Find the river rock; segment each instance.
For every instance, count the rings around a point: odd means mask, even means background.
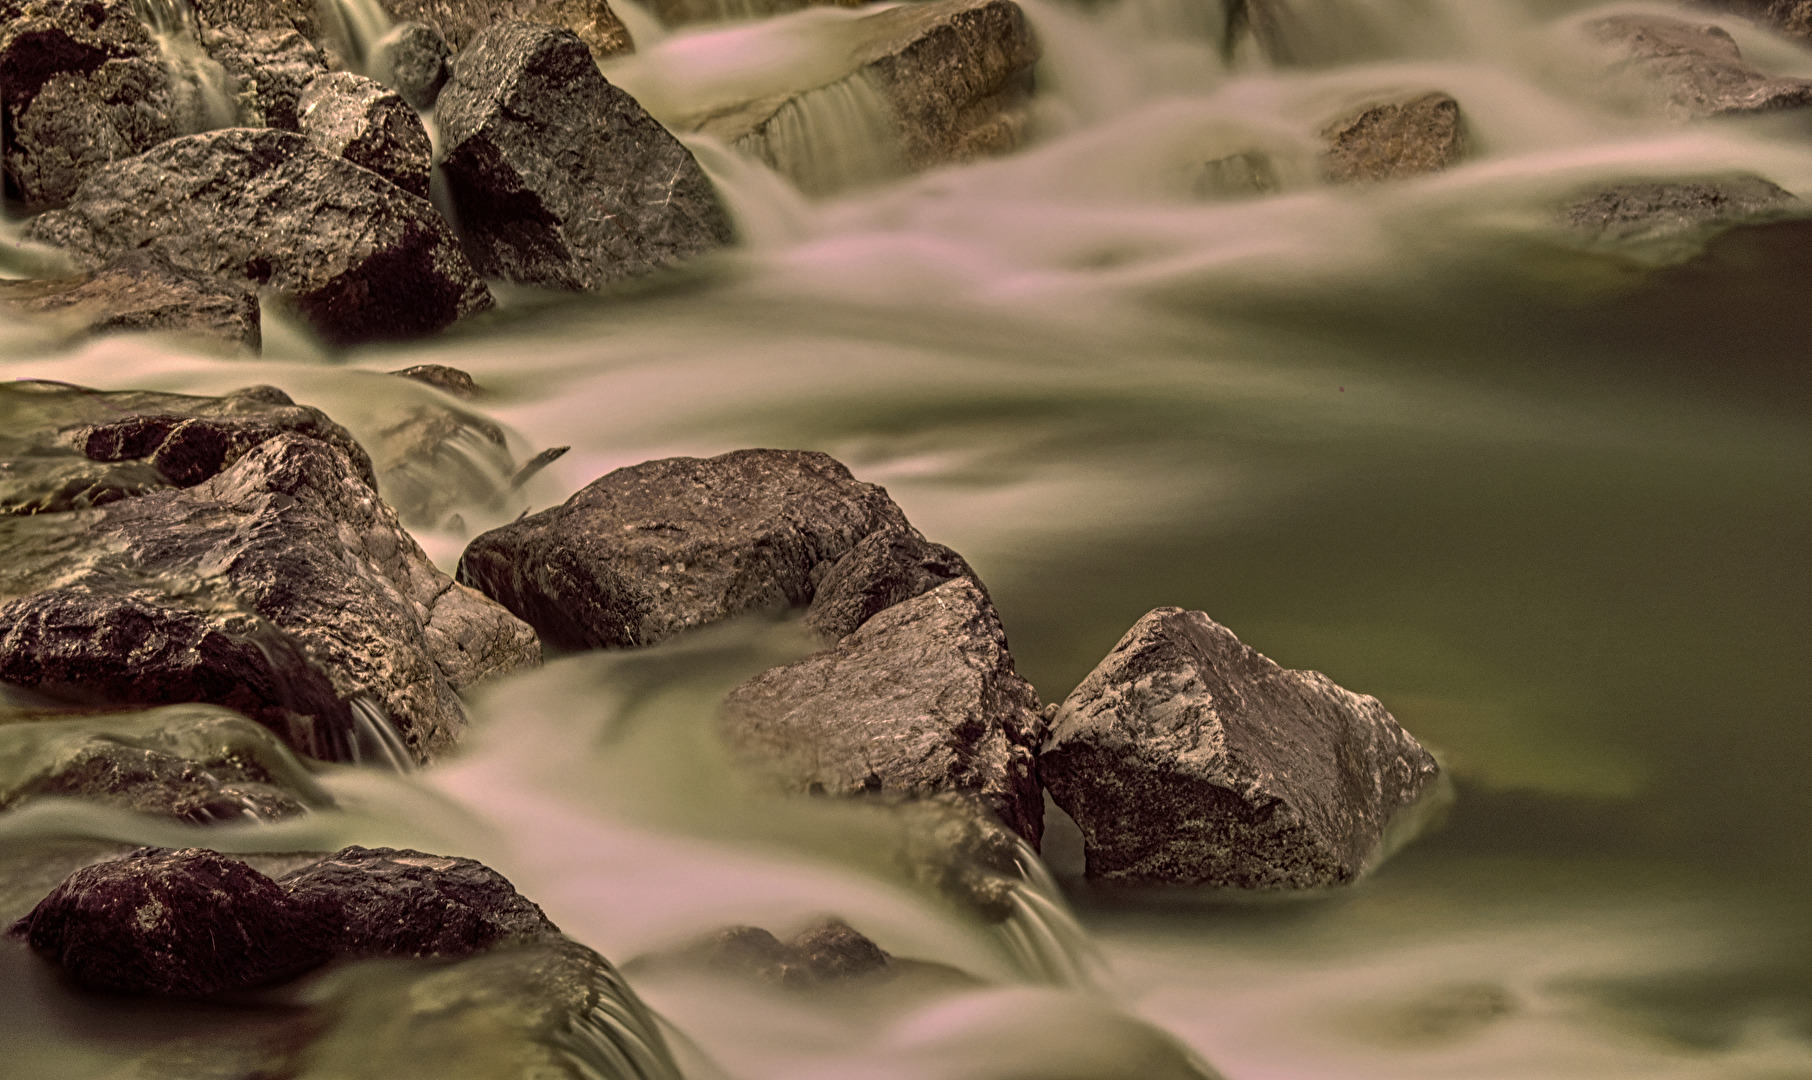
[[[1250,648],[1201,612],[1159,607],[1141,619],[1060,707],[1037,767],[1052,796],[1081,829],[1088,876],[1114,883],[1203,885],[1268,890],[1320,888],[1353,881],[1374,857],[1392,817],[1418,800],[1440,774],[1434,759],[1372,698],[1349,693],[1318,673],[1286,670]]]
[[[49,319],[75,333],[93,335],[121,332],[160,332],[203,344],[256,353],[261,346],[261,315],[256,293],[248,287],[179,272],[155,257],[131,252],[92,272],[52,279],[0,280],[0,312]]]
[[[1620,183],[1596,190],[1564,206],[1559,217],[1566,228],[1592,240],[1618,243],[1639,242],[1691,233],[1708,226],[1763,220],[1804,209],[1804,204],[1789,192],[1758,176],[1736,176],[1698,180]]]
[[[1786,36],[1801,39],[1812,38],[1812,0],[1694,0],[1693,6],[1707,10],[1730,12],[1757,21]]]
[[[460,369],[438,364],[421,364],[388,373],[432,386],[456,398],[469,401],[477,399],[483,393],[470,374]]]
[[[291,28],[246,28],[222,24],[202,31],[201,40],[209,53],[228,74],[240,125],[250,127],[271,127],[289,131],[299,130],[299,100],[306,85],[329,70],[325,54],[302,34]]]
[[[1611,74],[1632,79],[1665,114],[1682,121],[1721,116],[1758,114],[1802,107],[1812,102],[1812,80],[1767,75],[1748,63],[1727,31],[1712,24],[1697,24],[1658,15],[1616,15],[1588,23],[1585,31],[1614,57]]]
[[[207,706],[183,705],[113,716],[72,716],[0,724],[0,808],[9,808],[42,797],[74,797],[140,813],[198,824],[281,818],[301,813],[313,806],[332,806],[332,799],[266,729],[231,711]]]
[[[665,268],[732,242],[731,226],[711,184],[690,153],[628,95],[605,80],[583,43],[572,32],[526,23],[508,23],[481,32],[458,57],[436,107],[444,144],[443,168],[474,263],[484,275],[526,284],[581,290]]]
[[[468,546],[459,563],[458,579],[484,592],[536,627],[545,642],[562,649],[644,646],[746,613],[815,605],[807,616],[831,635],[847,634],[878,602],[939,583],[938,568],[968,570],[955,554],[922,541],[882,487],[856,481],[844,466],[825,455],[808,451],[743,450],[708,459],[666,458],[614,471],[578,492],[564,504],[479,536]],[[906,554],[945,552],[949,560],[900,563],[894,557],[903,548]],[[815,607],[819,587],[827,582],[824,608]],[[839,562],[853,554],[852,564],[838,573]],[[875,533],[888,539],[861,547]]]
[[[804,988],[838,984],[888,973],[894,959],[874,942],[839,919],[829,917],[809,927],[785,943],[767,930],[751,926],[727,927],[671,954],[646,958],[648,963],[691,965],[789,987]]]
[[[92,173],[68,208],[44,214],[27,225],[26,238],[65,249],[75,259],[98,267],[133,249],[149,250],[180,271],[230,284],[268,287],[329,342],[342,345],[423,336],[490,306],[491,298],[433,206],[361,167],[316,150],[298,135],[275,130],[231,129],[171,140],[140,156],[108,165]]]
[[[428,198],[432,151],[428,134],[417,112],[397,93],[374,80],[347,72],[332,72],[310,82],[298,100],[298,129],[314,147],[369,170],[422,199]]]
[[[157,462],[181,424],[145,458],[123,458],[100,482],[113,501],[91,508],[0,516],[0,603],[0,680],[71,699],[154,705],[200,700],[236,709],[266,724],[304,753],[334,759],[405,755],[422,761],[450,747],[465,723],[457,690],[473,682],[539,662],[533,631],[475,592],[454,584],[435,568],[371,487],[369,474],[333,443],[287,430],[258,443],[234,461],[208,453],[177,459],[198,468],[176,489]],[[78,479],[55,487],[40,479],[25,486],[38,507],[94,503],[94,483],[67,498]],[[24,401],[36,411],[92,406],[72,389],[64,401]],[[91,438],[95,424],[58,429],[65,442]],[[104,452],[126,454],[153,444],[125,439]],[[196,480],[216,460],[222,471]]]
[[[1328,146],[1323,156],[1324,172],[1335,184],[1401,179],[1438,172],[1458,162],[1467,150],[1467,134],[1458,102],[1449,95],[1435,90],[1370,103],[1328,124],[1321,133]]]
[[[393,88],[413,108],[423,110],[432,108],[447,77],[447,64],[453,52],[443,36],[433,28],[418,22],[403,22],[394,27],[378,40],[373,50],[373,75],[379,81]]]
[[[735,688],[724,702],[722,731],[737,757],[796,792],[845,796],[869,794],[923,796],[954,791],[972,796],[1036,849],[1042,831],[1043,803],[1033,759],[1046,730],[1036,691],[1015,673],[1001,625],[986,595],[974,580],[965,576],[880,611],[832,648],[760,674]]]

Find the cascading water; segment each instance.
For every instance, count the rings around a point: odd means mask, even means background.
[[[191,134],[230,126],[237,120],[225,70],[210,57],[201,43],[199,26],[189,0],[132,0],[133,9],[156,43],[169,76],[179,130]]]
[[[865,73],[859,72],[833,84],[810,90],[786,102],[760,130],[738,139],[733,148],[770,165],[806,195],[824,195],[858,188],[896,177],[904,171],[897,153],[897,126],[891,110]]]
[[[327,39],[332,43],[342,66],[360,74],[371,75],[374,48],[395,23],[378,0],[316,0],[317,16]]]

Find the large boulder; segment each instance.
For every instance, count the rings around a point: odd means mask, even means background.
[[[1586,32],[1612,56],[1611,74],[1632,80],[1644,97],[1665,114],[1682,121],[1721,116],[1750,115],[1803,107],[1812,103],[1812,80],[1766,75],[1744,60],[1734,39],[1720,27],[1653,15],[1615,15],[1587,23]]]
[[[1621,244],[1650,241],[1698,233],[1707,228],[1764,220],[1805,210],[1804,204],[1792,194],[1765,179],[1750,175],[1692,180],[1636,181],[1610,185],[1578,196],[1561,209],[1560,221],[1568,230],[1596,242]]]
[[[119,403],[72,387],[10,387],[0,404],[50,430],[11,448],[36,469],[8,499],[25,512],[0,517],[0,680],[77,701],[160,705],[193,700],[225,705],[263,722],[305,754],[340,760],[370,756],[426,759],[450,747],[465,724],[459,688],[539,661],[532,630],[474,591],[452,583],[434,567],[371,487],[369,464],[348,455],[333,435],[315,439],[297,429],[261,431],[255,417],[245,423],[132,413],[89,419]],[[45,413],[60,413],[65,424],[45,424]]]
[[[432,148],[427,131],[416,111],[396,92],[374,80],[347,72],[334,72],[320,76],[309,83],[297,101],[298,130],[318,149],[370,170],[408,192],[426,200],[429,195]]]
[[[487,276],[555,288],[585,290],[671,266],[732,242],[731,224],[710,182],[690,152],[623,91],[604,80],[586,46],[571,32],[528,23],[508,23],[481,32],[456,59],[436,107],[444,146],[442,166],[474,264]]]
[[[565,649],[643,646],[745,613],[813,606],[807,617],[831,640],[853,631],[876,610],[970,571],[957,554],[920,538],[882,488],[857,481],[844,466],[825,455],[806,451],[743,450],[708,459],[666,458],[614,471],[577,492],[567,503],[478,536],[459,562],[458,579],[494,598],[534,626],[548,644]]]
[[[1044,807],[1033,759],[1046,731],[1036,691],[1015,673],[1002,628],[988,598],[972,578],[963,577],[884,609],[832,648],[760,674],[736,687],[724,701],[722,729],[736,756],[795,792],[841,796],[926,796],[955,792],[972,796],[1036,849],[1041,835]]]
[[[1440,773],[1435,760],[1372,698],[1349,693],[1318,673],[1286,670],[1250,648],[1201,612],[1161,607],[1144,616],[1061,705],[1039,760],[1039,771],[1052,796],[1081,829],[1088,876],[1114,883],[1199,885],[1272,890],[1320,888],[1353,881],[1376,855],[1391,819],[1423,797]]]
[[[1323,157],[1324,172],[1334,183],[1353,183],[1407,178],[1441,171],[1459,162],[1467,150],[1467,133],[1458,101],[1444,92],[1428,91],[1368,103],[1330,122],[1321,133],[1327,147]]]
[[[130,252],[94,271],[49,279],[0,280],[0,312],[46,320],[77,336],[127,332],[159,332],[207,346],[256,353],[261,346],[261,313],[255,292],[248,286],[188,275],[143,252]]]
[[[292,307],[327,341],[337,344],[403,339],[432,333],[491,305],[491,298],[433,206],[367,170],[316,149],[298,135],[270,129],[229,129],[171,140],[142,155],[102,167],[90,175],[69,207],[39,216],[25,229],[26,238],[64,249],[77,261],[97,268],[131,250],[148,250],[182,272],[231,284],[264,287]]]

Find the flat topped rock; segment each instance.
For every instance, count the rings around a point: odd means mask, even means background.
[[[1594,239],[1615,242],[1644,241],[1695,232],[1707,226],[1767,219],[1805,209],[1803,203],[1789,192],[1758,176],[1736,176],[1698,180],[1638,181],[1610,185],[1573,200],[1560,211],[1561,222],[1571,230]]]
[[[1812,105],[1812,80],[1771,76],[1759,71],[1743,58],[1735,41],[1720,27],[1653,15],[1615,15],[1586,24],[1586,33],[1619,57],[1613,70],[1637,79],[1661,110],[1679,121],[1772,112]]]
[[[1039,771],[1053,798],[1081,828],[1088,876],[1114,883],[1199,885],[1270,890],[1319,888],[1354,881],[1374,857],[1394,816],[1417,802],[1440,775],[1436,761],[1374,699],[1348,692],[1318,673],[1282,669],[1200,612],[1161,607],[1143,617],[1061,705],[1039,760]]]

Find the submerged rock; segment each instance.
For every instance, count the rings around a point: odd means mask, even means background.
[[[299,130],[299,100],[306,85],[328,71],[327,59],[321,50],[296,30],[288,28],[243,28],[233,25],[221,25],[204,30],[201,42],[228,75],[240,125],[250,127],[270,127],[290,131]]]
[[[755,676],[731,691],[723,706],[723,731],[736,756],[797,792],[846,796],[867,794],[925,796],[953,792],[970,795],[1036,848],[1042,831],[1043,803],[1033,759],[1046,731],[1036,692],[1015,673],[1001,625],[986,594],[967,576],[886,608],[830,649]]]
[[[1587,23],[1586,33],[1617,56],[1611,72],[1633,78],[1664,112],[1679,121],[1770,112],[1812,105],[1812,80],[1769,76],[1747,63],[1731,35],[1720,27],[1653,15],[1617,15]]]
[[[13,502],[37,513],[0,515],[0,628],[0,680],[73,700],[156,705],[200,700],[237,709],[268,725],[305,754],[340,760],[401,752],[422,761],[451,746],[465,722],[456,690],[475,681],[539,662],[532,630],[436,570],[371,487],[369,464],[348,456],[331,430],[322,439],[283,429],[243,449],[232,442],[237,429],[158,414],[134,414],[129,396],[91,395],[73,387],[10,387],[0,402],[49,431],[7,464],[59,458],[29,450],[67,445],[68,475],[28,476]],[[111,406],[126,414],[98,425],[86,418]],[[190,446],[184,431],[214,432]],[[94,457],[108,459],[109,469],[93,471]],[[150,394],[146,410],[166,404]]]
[[[380,82],[393,88],[412,108],[424,110],[433,108],[447,76],[447,66],[453,52],[444,37],[432,27],[418,22],[404,22],[398,24],[378,40],[373,50],[373,75]]]
[[[675,27],[689,24],[766,17],[822,6],[858,7],[866,0],[655,0],[647,6],[664,26]]]
[[[1321,133],[1328,146],[1322,161],[1328,178],[1337,184],[1402,179],[1441,171],[1460,161],[1467,149],[1466,130],[1458,101],[1443,92],[1431,91],[1367,104],[1328,125]]]
[[[923,541],[881,487],[856,481],[845,467],[822,453],[745,449],[709,459],[666,458],[614,471],[589,485],[563,504],[474,538],[460,559],[458,579],[484,592],[533,625],[548,644],[565,649],[642,646],[746,613],[815,605],[808,615],[827,634],[848,633],[871,611],[941,582],[939,572],[968,570],[955,553]]]
[[[261,314],[256,294],[251,288],[185,274],[150,256],[130,252],[94,271],[67,277],[30,280],[0,280],[0,312],[52,320],[77,334],[95,335],[122,332],[159,332],[217,347],[224,346],[255,353],[261,346]]]
[[[692,965],[724,973],[745,976],[788,987],[803,988],[838,984],[888,974],[894,959],[871,940],[840,920],[832,917],[811,926],[785,943],[766,930],[751,926],[733,926],[717,932],[672,953],[649,958],[646,963]]]
[[[1805,205],[1787,191],[1758,176],[1735,176],[1700,180],[1621,183],[1602,188],[1568,204],[1560,213],[1562,224],[1570,230],[1595,240],[1617,243],[1639,242],[1692,233],[1708,226],[1762,220],[1803,209]]]
[[[1694,6],[1708,10],[1729,12],[1755,20],[1786,36],[1801,39],[1812,38],[1812,0],[1693,0]]]
[[[428,134],[417,112],[398,94],[376,81],[346,71],[324,74],[308,84],[298,100],[298,129],[314,147],[371,171],[424,200],[428,197],[432,150]]]
[[[1200,612],[1160,607],[1142,618],[1060,707],[1039,760],[1039,771],[1057,804],[1070,814],[1082,832],[1088,876],[1116,883],[1205,885],[1251,889],[1307,889],[1353,881],[1374,856],[1394,815],[1418,801],[1440,773],[1435,761],[1375,700],[1342,690],[1320,673],[1284,670]]]
[[[733,241],[730,222],[712,186],[690,152],[625,93],[604,80],[585,45],[571,32],[528,23],[507,23],[481,32],[456,60],[436,107],[445,149],[442,165],[474,263],[484,275],[527,284],[582,291],[671,266]]]
[[[335,344],[403,339],[432,333],[491,305],[490,295],[460,250],[449,228],[427,201],[408,194],[372,172],[314,149],[301,136],[274,130],[230,129],[172,140],[140,156],[108,165],[92,174],[67,209],[46,213],[28,224],[25,238],[62,248],[75,259],[97,267],[135,248],[150,251],[180,271],[228,284],[266,287],[295,309],[322,337]]]
[[[422,364],[390,372],[390,374],[432,386],[462,400],[474,400],[480,396],[481,390],[468,372],[448,366],[436,364]]]

